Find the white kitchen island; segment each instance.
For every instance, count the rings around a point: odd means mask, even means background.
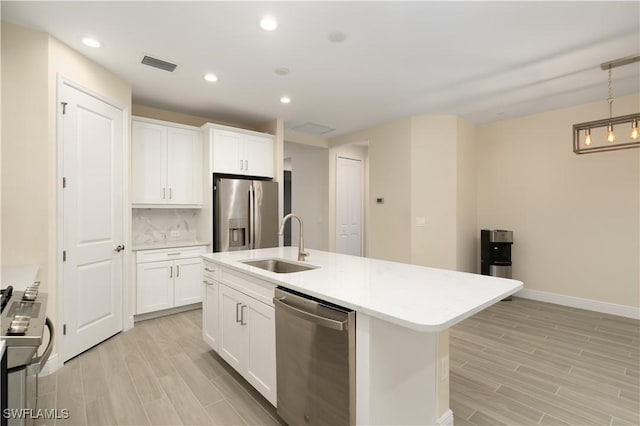
[[[204,254],[204,284],[217,280],[224,286],[240,284],[239,289],[247,288],[246,294],[267,304],[275,286],[280,286],[352,309],[356,311],[356,424],[453,424],[453,417],[449,407],[449,367],[448,328],[523,288],[522,283],[518,281],[312,250],[304,263],[318,268],[301,272],[281,274],[246,265],[240,261],[274,258],[297,261],[297,248],[282,247],[244,251]],[[271,377],[266,368],[262,374],[260,366],[251,366],[251,354],[247,354],[246,378],[274,404],[275,386],[260,388]],[[224,313],[219,312],[220,321],[213,317],[204,327],[205,339],[225,358],[225,348],[218,347],[217,328]],[[254,288],[242,287],[244,281],[259,285]]]

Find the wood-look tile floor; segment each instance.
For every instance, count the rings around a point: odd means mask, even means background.
[[[512,302],[501,302],[453,327],[450,334],[451,350],[450,399],[456,425],[640,425],[640,321],[516,298]],[[282,423],[272,406],[205,344],[201,337],[201,310],[196,310],[137,323],[133,330],[119,334],[68,362],[58,372],[40,379],[40,408],[67,408],[70,412],[70,419],[55,421],[59,425],[181,425],[276,425]]]
[[[201,310],[194,310],[169,316],[138,322],[132,330],[117,335],[71,360],[55,373],[40,378],[39,408],[69,409],[69,419],[55,421],[55,425],[284,425],[272,406],[202,341],[201,326]]]
[[[640,356],[640,321],[518,298],[511,301],[500,302],[453,327],[450,332],[451,373],[450,378],[450,403],[456,426],[474,425],[640,425],[640,380],[639,376]]]

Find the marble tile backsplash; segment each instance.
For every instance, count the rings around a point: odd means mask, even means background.
[[[197,223],[200,212],[199,209],[132,209],[132,242],[134,246],[139,245],[181,241],[189,242],[196,241],[197,237]]]

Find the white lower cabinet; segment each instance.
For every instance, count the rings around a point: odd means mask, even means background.
[[[201,266],[202,262],[199,256],[204,252],[205,246],[153,250],[141,250],[137,252],[136,299],[136,314],[142,314],[185,305],[201,302],[202,298],[201,276]]]
[[[276,391],[275,327],[275,315],[274,308],[223,284],[220,286],[219,301],[219,332],[219,354],[268,400],[275,406],[277,398]]]
[[[174,282],[174,306],[181,306],[201,302],[202,298],[201,284],[201,265],[202,263],[200,258],[188,258],[174,261],[174,266],[176,270]]]
[[[173,290],[174,289],[171,266],[173,262],[169,261],[161,261],[137,264],[137,314],[152,312],[173,307],[173,301],[174,297]]]
[[[202,323],[203,340],[213,349],[219,353],[219,326],[218,322],[219,318],[219,293],[220,289],[219,276],[219,265],[204,260],[202,265],[203,269],[202,276],[202,281],[204,286],[203,293],[203,304]]]
[[[203,311],[203,339],[214,350],[219,351],[218,338],[218,305],[220,284],[218,282],[204,278]]]
[[[235,369],[270,402],[276,407],[277,402],[276,385],[275,315],[274,307],[266,303],[268,293],[273,293],[273,284],[267,283],[258,284],[255,278],[234,272],[226,275],[219,266],[205,260],[203,276],[205,295],[203,306],[203,339],[228,363]],[[258,295],[260,301],[252,295]]]

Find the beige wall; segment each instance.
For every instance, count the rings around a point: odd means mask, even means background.
[[[39,277],[45,290],[49,292],[48,314],[56,324],[59,318],[58,307],[57,255],[58,243],[57,227],[58,223],[57,200],[59,187],[57,177],[57,79],[59,75],[68,79],[119,104],[129,112],[131,95],[130,85],[91,61],[46,34],[3,22],[2,27],[2,145],[2,229],[2,265],[9,266],[32,264],[40,267]],[[130,216],[125,214],[125,238],[129,238]],[[130,167],[125,167],[127,175]]]
[[[456,270],[466,272],[479,272],[477,265],[479,254],[479,232],[477,224],[477,191],[476,172],[477,154],[476,125],[458,117],[457,122],[457,171],[456,194]]]
[[[335,147],[350,143],[368,141],[369,193],[369,208],[368,257],[403,262],[411,262],[411,229],[410,225],[411,209],[411,120],[407,118],[344,136],[330,139],[330,146]],[[385,198],[384,204],[375,204],[378,197]],[[332,210],[330,205],[330,217],[335,215],[335,204]],[[330,179],[333,174],[330,168]]]
[[[171,122],[199,127],[207,123],[213,123],[236,127],[245,128],[251,130],[258,130],[258,128],[242,126],[232,123],[225,122],[211,118],[198,116],[176,112],[138,104],[132,104],[132,115],[136,116],[149,118]]]
[[[456,202],[457,164],[456,160],[457,148],[457,122],[455,116],[420,116],[411,118],[411,177],[409,182],[411,189],[411,263],[428,266],[456,270]],[[419,226],[418,220],[424,220],[424,226]]]
[[[48,290],[55,286],[49,278],[49,216],[48,196],[49,149],[48,132],[50,119],[47,100],[48,92],[48,36],[43,33],[30,31],[3,21],[2,26],[2,161],[2,265],[6,267],[24,265],[37,265],[41,266],[40,277],[44,288]]]
[[[582,155],[572,153],[572,124],[606,117],[608,109],[605,101],[598,102],[485,125],[479,127],[478,164],[478,228],[500,228],[513,230],[515,242],[512,249],[514,278],[524,281],[525,289],[554,293],[604,302],[638,307],[640,296],[639,266],[640,260],[639,237],[640,195],[640,149]],[[614,100],[614,116],[638,112],[640,96],[636,94]],[[619,141],[629,130],[619,128]]]
[[[327,148],[321,148],[285,141],[284,148],[284,160],[290,160],[290,169],[292,173],[292,212],[299,215],[304,221],[304,239],[305,247],[320,250],[328,250],[328,200],[329,192],[328,187],[329,177],[328,152]],[[291,227],[292,233],[291,246],[297,246],[299,239],[299,228],[295,220]]]

